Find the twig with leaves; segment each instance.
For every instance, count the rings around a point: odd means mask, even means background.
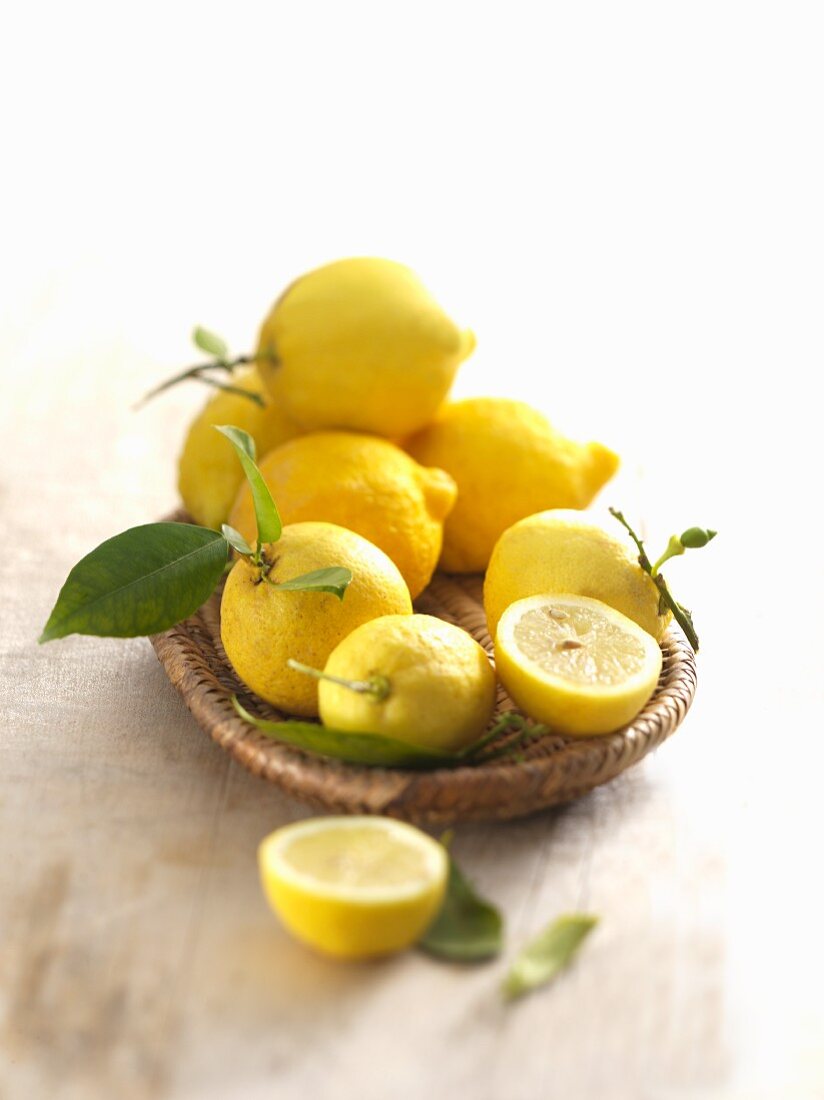
[[[699,642],[690,611],[675,599],[660,571],[660,567],[669,559],[681,555],[688,549],[704,548],[716,535],[717,531],[696,527],[687,528],[680,536],[671,535],[667,548],[654,564],[650,560],[642,541],[619,510],[610,507],[610,512],[626,529],[639,551],[638,561],[642,569],[651,577],[659,592],[659,614],[663,614],[668,608],[683,630],[693,649],[697,654],[699,647]]]

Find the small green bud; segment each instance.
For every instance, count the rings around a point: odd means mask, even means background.
[[[702,548],[716,536],[717,532],[713,530],[696,527],[692,527],[683,532],[679,539],[685,548]]]

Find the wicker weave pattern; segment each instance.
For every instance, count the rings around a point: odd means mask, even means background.
[[[219,594],[215,594],[194,617],[151,639],[160,661],[203,730],[245,767],[318,808],[346,813],[378,813],[427,824],[510,819],[570,800],[617,776],[670,736],[683,719],[693,699],[696,685],[695,658],[681,631],[674,625],[665,636],[663,669],[655,695],[631,725],[611,736],[581,740],[547,737],[525,748],[522,760],[493,761],[479,766],[418,772],[350,765],[302,752],[263,736],[235,713],[230,697],[236,693],[250,713],[273,719],[284,717],[244,688],[229,665],[219,638]],[[464,627],[491,653],[482,602],[480,578],[437,575],[416,603],[416,610],[441,617]],[[500,684],[495,715],[516,709]]]

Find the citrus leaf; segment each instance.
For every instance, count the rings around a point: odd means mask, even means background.
[[[222,360],[227,358],[228,354],[228,346],[222,338],[210,331],[200,326],[196,326],[193,331],[192,338],[195,345],[204,352]]]
[[[258,530],[258,546],[279,540],[282,530],[282,524],[276,505],[267,485],[255,462],[256,450],[254,441],[250,435],[242,430],[230,425],[215,425],[215,429],[223,434],[232,443],[241,462],[246,477],[251,487]]]
[[[224,523],[221,528],[223,536],[230,545],[240,554],[246,556],[251,556],[254,552],[241,533],[229,525]]]
[[[352,573],[349,569],[342,567],[327,567],[304,574],[286,581],[278,582],[268,581],[273,588],[294,591],[307,591],[311,590],[331,593],[343,599],[346,589],[352,580]]]
[[[222,575],[227,558],[226,542],[220,533],[190,524],[156,523],[132,528],[104,542],[74,566],[63,586],[39,641],[45,642],[76,633],[96,636],[129,637],[148,635],[165,630],[193,614],[210,596]]]
[[[314,723],[295,720],[271,721],[259,718],[249,713],[234,696],[233,703],[238,714],[262,733],[299,749],[351,763],[372,766],[412,768],[429,768],[455,765],[458,761],[455,755],[421,748],[377,734],[336,730]]]
[[[497,908],[477,894],[471,884],[465,877],[450,854],[449,859],[449,874],[446,897],[438,916],[418,945],[430,954],[457,962],[475,962],[489,959],[499,954],[502,946],[503,919]]]
[[[511,999],[521,996],[553,979],[559,971],[569,964],[584,940],[598,922],[598,917],[585,914],[569,914],[558,918],[521,950],[511,967],[503,984],[504,994]]]

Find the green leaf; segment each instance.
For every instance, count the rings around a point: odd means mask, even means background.
[[[267,485],[255,462],[256,453],[254,440],[248,433],[230,425],[215,425],[215,429],[223,434],[232,443],[240,460],[252,492],[258,531],[258,548],[266,543],[276,542],[280,537],[282,530],[282,524],[276,505]]]
[[[227,358],[228,354],[228,346],[222,338],[210,331],[200,326],[196,326],[193,331],[192,338],[195,345],[204,352],[213,356],[218,359],[223,360]]]
[[[503,984],[504,995],[512,999],[523,995],[553,979],[557,973],[569,964],[579,949],[583,941],[599,921],[597,917],[585,914],[570,914],[558,918],[521,950],[511,967]]]
[[[274,588],[293,591],[307,591],[311,590],[331,593],[343,599],[346,589],[351,582],[353,577],[352,573],[348,568],[340,567],[328,567],[306,573],[286,581],[279,582],[267,581]]]
[[[188,524],[156,523],[132,528],[104,542],[74,566],[64,584],[39,641],[46,642],[75,633],[100,636],[129,637],[148,635],[165,630],[193,614],[211,595],[222,575],[227,558],[227,544],[219,532]]]
[[[254,552],[241,533],[234,528],[227,524],[223,524],[221,528],[223,536],[230,545],[240,554],[246,556],[251,556]]]
[[[418,769],[455,765],[458,761],[454,755],[433,750],[427,750],[377,734],[334,730],[315,723],[295,720],[271,721],[259,718],[249,713],[234,696],[233,703],[238,714],[262,733],[299,749],[351,763],[370,766],[395,767]]]
[[[458,962],[476,962],[492,958],[500,953],[502,946],[503,921],[500,913],[496,907],[478,895],[450,855],[449,860],[449,876],[445,900],[438,916],[418,945],[432,955]]]

